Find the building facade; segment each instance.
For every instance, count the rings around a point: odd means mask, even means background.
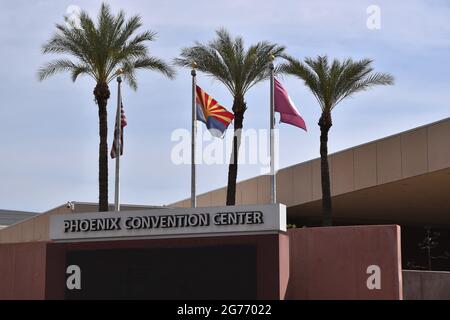
[[[75,239],[69,243],[60,243],[51,238],[51,221],[63,217],[96,212],[96,204],[72,202],[10,225],[0,231],[0,272],[3,276],[0,298],[77,298],[64,290],[65,270],[71,258],[85,261],[87,252],[103,255],[105,259],[119,259],[124,252],[119,249],[137,250],[139,268],[150,268],[143,257],[147,255],[162,260],[172,247],[176,256],[183,257],[189,252],[208,256],[220,266],[220,257],[213,258],[213,250],[223,250],[223,256],[231,255],[227,261],[240,261],[248,268],[248,285],[247,298],[310,299],[342,298],[349,299],[389,299],[438,297],[450,298],[450,275],[444,271],[450,271],[450,117],[441,121],[338,152],[329,156],[333,207],[334,228],[313,228],[321,225],[320,158],[282,169],[277,172],[277,202],[286,205],[286,221],[297,228],[264,234],[229,233],[226,237],[211,238],[197,237],[181,238],[169,232],[167,239],[144,238],[84,240]],[[259,176],[237,183],[236,206],[264,206],[270,203],[269,176]],[[199,212],[225,205],[226,187],[198,195]],[[149,212],[190,210],[190,199],[185,199],[165,207],[139,206],[122,206],[122,211]],[[367,276],[378,267],[382,270],[385,291],[378,291],[377,286],[370,287]],[[157,297],[158,292],[140,291],[139,281],[156,281],[145,278],[127,280],[123,283],[136,283],[137,297]],[[168,297],[186,297],[186,289],[192,284],[185,284],[185,290],[172,283],[180,295],[173,295],[173,290],[165,291]],[[194,278],[199,276],[196,268],[185,266]],[[267,281],[250,275],[267,273]],[[225,285],[230,281],[224,281],[223,292],[236,293]],[[105,249],[117,250],[117,256],[109,256]],[[113,291],[131,289],[125,286]],[[254,257],[245,262],[244,256]],[[432,274],[423,270],[440,271]],[[165,271],[161,264],[158,272]],[[85,252],[77,257],[75,252]],[[205,293],[212,288],[205,287]]]

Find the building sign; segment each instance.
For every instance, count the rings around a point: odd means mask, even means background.
[[[160,209],[154,209],[134,211],[108,212],[84,213],[76,213],[52,216],[50,222],[50,240],[85,240],[101,238],[106,239],[142,237],[140,238],[162,237],[223,235],[233,233],[267,233],[281,231],[286,231],[286,207],[280,203],[275,205],[249,206],[237,206],[194,208]]]

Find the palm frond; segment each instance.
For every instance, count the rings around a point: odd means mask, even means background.
[[[77,65],[73,68],[72,69],[71,74],[71,78],[73,82],[75,82],[77,78],[81,75],[85,74],[90,75],[95,81],[95,75],[90,68],[89,65],[83,64],[79,64],[81,65]]]
[[[107,83],[116,77],[116,72],[119,67],[126,65],[128,70],[127,81],[133,88],[137,87],[135,71],[130,69],[147,69],[157,71],[170,78],[174,78],[174,71],[162,60],[148,54],[147,42],[154,40],[156,33],[151,31],[136,32],[142,25],[140,16],[136,15],[126,20],[123,10],[114,15],[107,4],[103,3],[100,10],[95,24],[86,11],[82,11],[79,16],[80,23],[79,27],[75,28],[62,24],[56,24],[56,32],[43,46],[41,51],[45,54],[63,54],[71,56],[74,60],[71,65],[64,59],[57,60],[43,66],[38,72],[38,77],[42,80],[59,72],[70,72],[74,81],[80,74],[89,74],[98,82]]]
[[[133,90],[137,90],[137,83],[136,78],[134,64],[130,61],[128,60],[123,62],[122,67],[123,75],[125,82],[127,82],[129,85]]]
[[[207,75],[216,79],[224,84],[230,92],[235,92],[233,79],[226,65],[216,51],[216,50],[197,42],[195,46],[188,48],[183,48],[180,55],[180,58],[175,58],[174,63],[179,66],[190,68],[194,61],[197,65],[197,69]]]
[[[325,108],[324,101],[324,94],[321,89],[320,80],[318,76],[309,66],[298,60],[294,58],[284,54],[283,58],[289,62],[285,63],[278,66],[278,72],[285,74],[293,75],[304,81],[305,84],[310,90],[316,98],[322,110]]]
[[[271,63],[272,56],[276,58],[281,56],[285,49],[285,46],[280,46],[266,42],[259,42],[255,47],[255,51],[256,59],[254,63],[248,63],[248,71],[245,72],[245,78],[243,91],[246,92],[252,87],[257,84],[270,78],[269,64]]]
[[[376,85],[394,85],[394,78],[392,75],[385,73],[374,73],[355,81],[349,90],[348,90],[337,100],[336,105],[341,101],[346,98],[352,96],[355,92],[365,91]]]
[[[144,69],[155,70],[160,72],[167,76],[169,78],[173,79],[175,75],[175,71],[167,64],[162,60],[154,57],[146,57],[144,58],[140,58],[135,60],[134,63],[134,68],[137,69]]]
[[[233,38],[226,29],[221,28],[215,32],[217,37],[213,40],[205,44],[196,42],[194,46],[182,49],[179,58],[174,59],[175,64],[182,67],[190,67],[195,60],[198,70],[215,79],[224,84],[234,97],[238,97],[243,98],[246,92],[256,84],[267,79],[269,75],[268,67],[270,62],[270,55],[279,56],[284,52],[284,47],[266,42],[260,42],[245,49],[243,38],[238,36]]]
[[[335,59],[330,65],[326,56],[319,56],[315,58],[306,58],[304,63],[291,57],[285,55],[284,58],[288,61],[280,66],[277,71],[286,74],[294,75],[303,80],[305,84],[315,96],[323,110],[327,110],[329,112],[344,99],[352,95],[357,92],[366,90],[376,85],[393,85],[394,79],[392,75],[385,73],[374,73],[372,65],[373,60],[369,59],[363,59],[359,61],[354,61],[350,58],[342,61]]]
[[[92,76],[91,71],[87,65],[77,64],[68,59],[58,59],[53,61],[49,62],[40,68],[38,72],[38,79],[41,81],[60,72],[67,71],[72,73],[72,80],[75,81],[77,77],[81,74],[88,74]]]

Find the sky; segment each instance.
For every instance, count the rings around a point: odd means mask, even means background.
[[[347,0],[343,1],[325,0],[308,1],[298,0],[259,1],[255,0],[202,1],[148,1],[108,1],[114,13],[122,8],[129,16],[140,13],[143,23],[141,30],[157,31],[157,40],[148,44],[150,53],[169,62],[179,55],[181,48],[193,45],[195,41],[208,42],[214,38],[216,29],[223,27],[244,38],[246,46],[264,40],[284,45],[289,54],[300,59],[326,54],[331,58],[374,59],[375,71],[391,73],[395,78],[395,86],[376,87],[342,102],[333,112],[333,126],[330,133],[329,149],[331,153],[446,118],[450,116],[450,65],[448,61],[450,50],[450,2],[443,0],[409,0],[385,1]],[[96,17],[102,1],[86,0],[0,0],[0,59],[5,64],[0,70],[0,147],[0,208],[42,212],[69,201],[98,202],[98,115],[92,92],[96,83],[86,76],[72,83],[68,74],[61,74],[39,83],[36,74],[39,67],[56,56],[41,54],[41,47],[55,30],[55,23],[62,23],[71,6],[77,6]],[[190,165],[174,163],[172,155],[177,142],[170,139],[175,132],[189,132],[191,123],[191,87],[190,70],[177,68],[177,78],[171,81],[157,72],[138,71],[138,91],[123,86],[123,98],[128,125],[125,130],[124,155],[121,159],[121,203],[149,205],[165,205],[190,197]],[[282,82],[308,125],[308,133],[286,124],[279,124],[279,166],[284,167],[319,157],[319,129],[317,124],[321,111],[313,96],[297,78],[283,77]],[[247,109],[243,127],[255,130],[267,128],[269,121],[269,83],[263,82],[250,90],[246,97]],[[197,192],[202,193],[227,185],[228,154],[223,153],[224,164],[200,164],[197,170]],[[199,73],[197,83],[224,106],[231,110],[232,98],[221,83]],[[262,174],[265,164],[240,164],[238,182]],[[112,141],[117,85],[112,83],[108,109],[109,147]],[[109,160],[109,200],[114,201],[114,162]],[[370,5],[379,7],[379,28],[369,28],[366,21],[374,17]],[[205,139],[203,146],[211,144],[209,133],[199,124],[199,139]]]

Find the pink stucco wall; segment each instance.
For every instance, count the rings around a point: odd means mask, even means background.
[[[287,299],[294,299],[402,299],[402,286],[400,232],[400,227],[395,225],[386,225],[382,226],[357,226],[289,229],[290,263],[290,273]],[[380,267],[381,288],[369,290],[366,283],[370,275],[367,272],[367,268],[372,265],[376,265]]]
[[[366,226],[290,229],[287,235],[246,236],[209,238],[173,239],[134,241],[100,242],[76,244],[50,244],[42,242],[0,245],[0,299],[63,299],[65,282],[64,263],[65,251],[71,249],[110,247],[163,247],[169,245],[207,245],[223,243],[253,244],[258,247],[257,261],[258,287],[258,298],[270,299],[402,299],[402,282],[400,244],[400,227],[393,225],[385,226]],[[371,265],[380,266],[381,289],[369,290],[366,284],[368,278],[367,269]]]

